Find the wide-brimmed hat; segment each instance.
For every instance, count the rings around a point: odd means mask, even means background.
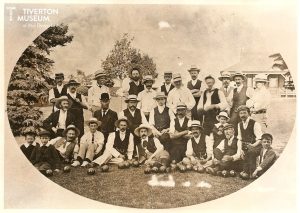
[[[176,72],[173,76],[173,82],[179,81],[183,81],[182,80],[181,74],[177,73]]]
[[[191,68],[188,69],[188,72],[195,71],[197,71],[199,74],[200,70],[200,69],[195,66],[197,65],[192,65]]]
[[[124,117],[120,117],[116,122],[115,120],[115,125],[118,129],[119,125],[119,123],[122,121],[126,121],[128,125],[129,123],[129,122],[126,116],[122,116]]]
[[[138,101],[137,96],[132,94],[133,95],[128,95],[125,101],[125,103],[128,103],[130,101],[134,101],[139,102],[139,99]]]
[[[202,130],[204,130],[199,120],[193,120],[189,122],[188,128],[191,129],[193,127],[197,127]]]
[[[62,135],[65,136],[66,136],[67,132],[70,130],[75,130],[75,134],[76,134],[75,138],[79,136],[80,132],[80,130],[74,125],[71,125],[67,126],[67,128],[63,131]]]
[[[99,127],[100,126],[102,122],[97,119],[98,118],[92,117],[90,119],[86,121],[86,123],[88,126],[92,123],[96,123]]]
[[[238,76],[239,76],[243,78],[245,80],[246,80],[246,76],[244,74],[240,72],[237,72],[232,75],[232,80],[236,79],[234,78]]]
[[[143,79],[143,81],[144,83],[148,81],[152,81],[153,84],[155,81],[152,76],[153,75],[145,75]]]
[[[45,130],[41,130],[39,133],[40,138],[42,136],[49,136],[50,138],[51,134],[49,131]]]
[[[146,124],[142,124],[134,130],[134,134],[139,137],[140,137],[140,130],[143,129],[147,129],[147,134],[148,136],[152,135],[152,130],[150,126]]]
[[[165,71],[164,74],[164,76],[171,76],[171,78],[173,74],[172,71]]]
[[[185,103],[181,102],[180,102],[176,105],[176,109],[186,109],[187,107],[187,105]]]
[[[97,70],[95,73],[94,80],[97,80],[99,77],[106,76],[106,73],[102,70]]]
[[[250,108],[249,107],[245,105],[242,105],[238,107],[237,110],[238,112],[242,111],[246,111],[250,112]]]
[[[219,113],[216,117],[217,121],[219,121],[220,117],[224,117],[228,120],[227,121],[230,119],[227,113],[228,112],[223,111]]]
[[[224,124],[223,131],[227,129],[231,128],[235,129],[234,125],[229,123],[228,122],[225,126]]]
[[[62,78],[64,79],[64,74],[62,73],[56,73],[55,75],[55,79]]]
[[[265,82],[263,83],[269,82],[269,81],[266,74],[258,74],[254,77],[254,81],[257,82]]]
[[[70,108],[72,104],[72,100],[70,99],[66,96],[61,96],[61,97],[54,99],[55,103],[55,107],[59,109],[61,109],[61,102],[64,101],[68,101],[69,103],[69,108]]]
[[[161,98],[165,98],[166,100],[167,97],[164,92],[159,91],[155,94],[157,95],[152,99],[156,99],[154,100]]]
[[[67,87],[74,86],[79,86],[80,84],[80,83],[73,79],[72,80],[68,80],[70,81],[66,84]]]
[[[230,72],[226,71],[224,71],[222,72],[220,77],[217,78],[221,81],[225,78],[229,78],[231,81],[231,76]]]
[[[104,100],[110,100],[111,98],[109,94],[110,93],[102,93],[100,96],[100,100],[106,101]]]

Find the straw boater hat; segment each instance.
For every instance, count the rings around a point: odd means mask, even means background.
[[[134,130],[134,134],[139,137],[140,137],[140,130],[143,129],[147,129],[147,134],[148,136],[152,135],[152,130],[150,126],[146,124],[142,124]]]
[[[262,82],[266,83],[269,82],[266,74],[257,74],[254,79],[255,82]]]
[[[55,79],[62,78],[64,79],[64,74],[62,73],[56,73],[55,75]]]
[[[155,94],[157,95],[152,99],[156,99],[154,100],[161,98],[165,98],[166,100],[167,97],[164,92],[159,91]]]
[[[229,117],[227,113],[228,112],[223,111],[219,113],[220,114],[216,116],[217,121],[219,121],[220,117],[225,117],[227,120],[228,122],[230,118]]]
[[[186,109],[187,107],[185,103],[181,102],[179,102],[176,107],[176,109]]]
[[[99,77],[106,76],[106,73],[102,70],[97,70],[95,73],[94,81],[95,79],[96,81]]]
[[[246,76],[240,72],[237,72],[233,74],[232,77],[232,81],[233,79],[234,81],[235,77],[239,76],[243,78],[245,80],[246,80]]]
[[[197,71],[199,74],[200,70],[200,69],[195,66],[197,65],[192,65],[190,69],[188,69],[188,72],[195,71]]]
[[[182,79],[181,74],[177,73],[176,72],[173,76],[173,82],[182,81]]]
[[[78,86],[81,84],[79,83],[75,80],[74,81],[73,79],[69,81],[66,85],[67,87],[74,86]]]
[[[187,128],[191,129],[193,127],[197,127],[202,130],[204,130],[200,122],[201,121],[196,120],[192,120],[189,124],[189,127]]]
[[[171,76],[171,78],[173,74],[172,71],[165,71],[164,74],[164,76]]]
[[[126,116],[122,116],[124,117],[120,117],[115,123],[115,125],[118,129],[119,125],[119,123],[122,121],[126,121],[128,125],[129,123],[129,122]]]
[[[143,81],[144,83],[148,81],[152,81],[153,84],[155,81],[152,76],[153,75],[145,75],[143,79]]]
[[[223,127],[223,131],[230,128],[235,129],[234,125],[232,124],[227,124]]]
[[[125,99],[125,103],[128,103],[130,101],[134,101],[139,102],[139,100],[138,100],[136,95],[128,95],[126,101]]]
[[[77,138],[79,136],[80,132],[80,130],[74,125],[71,125],[67,126],[67,128],[63,131],[62,135],[65,136],[66,136],[67,132],[70,130],[75,130],[75,134],[76,134],[75,138]]]
[[[222,72],[220,77],[217,78],[221,81],[225,78],[227,78],[231,79],[231,75],[228,71],[224,71]]]
[[[71,100],[66,96],[62,96],[60,97],[55,99],[55,107],[59,109],[61,109],[61,102],[64,101],[68,101],[69,103],[69,109],[71,107],[72,101],[73,100]]]
[[[42,136],[49,136],[50,138],[51,134],[50,132],[46,130],[43,130],[39,132],[39,136],[41,137]]]
[[[98,119],[93,117],[91,118],[90,119],[86,121],[86,123],[88,126],[92,123],[96,123],[99,127],[101,125],[101,121],[97,120]]]

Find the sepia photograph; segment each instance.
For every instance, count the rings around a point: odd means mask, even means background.
[[[259,209],[263,211],[265,198],[270,204],[275,194],[273,211],[296,211],[296,112],[297,52],[297,1],[268,1],[243,2],[219,1],[214,4],[194,2],[183,4],[164,1],[160,3],[91,3],[84,1],[59,3],[4,3],[4,109],[4,207],[8,209],[39,208],[99,208],[87,202],[109,204],[106,208],[125,207],[129,209],[176,209],[183,207],[196,210],[204,205],[214,206],[211,210],[221,210],[224,202],[224,210],[242,212]],[[268,209],[271,213],[272,205]]]

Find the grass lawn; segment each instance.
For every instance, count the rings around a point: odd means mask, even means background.
[[[148,181],[151,180],[153,174],[149,174],[145,175],[143,171],[144,167],[119,170],[116,165],[111,165],[108,173],[101,173],[98,167],[95,175],[90,176],[86,174],[87,169],[83,168],[72,168],[71,172],[66,174],[54,174],[50,179],[69,190],[91,199],[114,205],[138,208],[170,208],[186,206],[197,204],[219,198],[232,193],[248,185],[252,181],[243,180],[237,177],[230,177],[226,178],[204,174],[200,174],[192,171],[184,173],[176,172],[168,174],[156,174],[160,180],[168,180],[168,175],[172,175],[175,182],[175,187],[152,186],[148,185]],[[202,180],[211,185],[211,188],[197,186]],[[182,185],[186,180],[192,184],[188,187]]]

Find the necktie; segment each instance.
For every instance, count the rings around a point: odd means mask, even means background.
[[[103,110],[103,118],[105,116],[106,112],[106,110]]]
[[[143,140],[142,144],[144,148],[147,146],[147,140]]]
[[[94,133],[92,133],[92,143],[94,143]]]

